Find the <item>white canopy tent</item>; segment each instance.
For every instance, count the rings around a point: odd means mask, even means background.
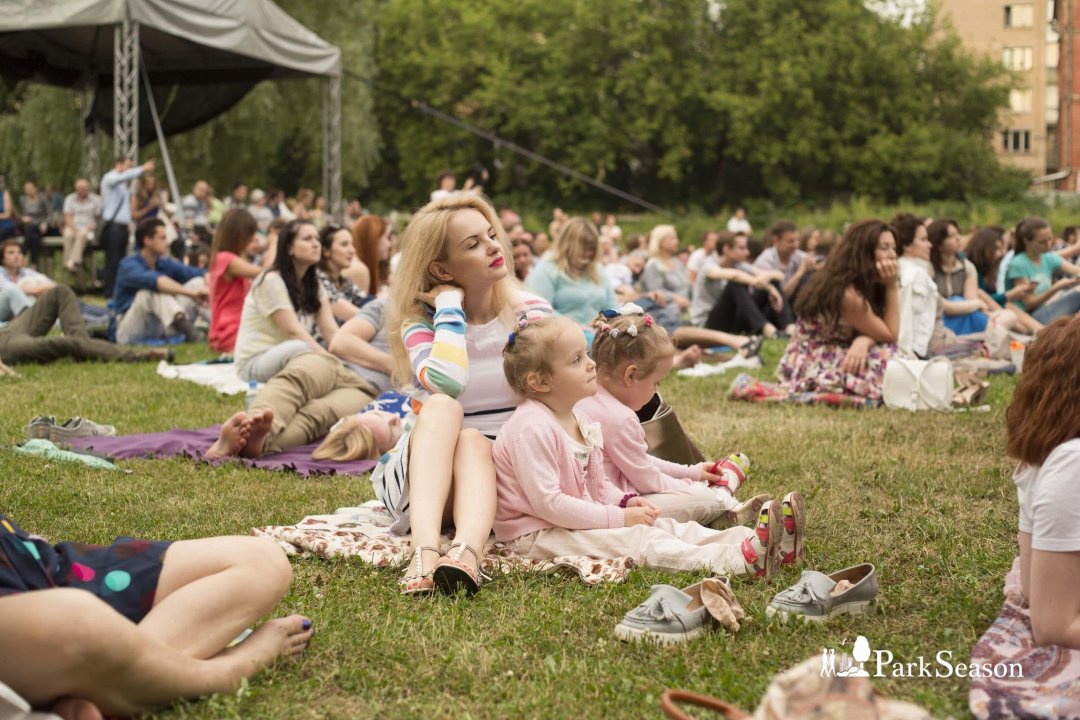
[[[261,80],[324,77],[323,99],[323,186],[331,208],[338,212],[341,201],[341,161],[340,50],[319,38],[269,0],[0,0],[0,76],[15,80],[29,80],[84,90],[84,169],[93,177],[91,163],[96,164],[94,129],[112,130],[116,154],[138,159],[138,146],[158,138],[164,149],[164,136],[191,129],[230,108]],[[169,101],[157,119],[154,97],[167,97]],[[153,92],[140,103],[140,65],[146,88]],[[112,103],[107,103],[107,85],[112,84]]]

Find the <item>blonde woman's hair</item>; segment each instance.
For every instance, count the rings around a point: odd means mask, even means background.
[[[663,358],[675,355],[675,348],[666,330],[651,316],[631,314],[610,317],[600,314],[592,321],[592,327],[596,330],[592,346],[591,355],[599,372],[606,374],[617,372],[620,367],[631,363],[637,365],[639,373],[647,376],[653,372]],[[632,326],[636,329],[636,336],[626,331]]]
[[[589,220],[579,217],[574,217],[565,222],[555,238],[550,251],[557,268],[566,275],[575,278],[587,276],[596,284],[601,284],[601,258],[599,233],[595,225]],[[593,246],[594,254],[590,263],[582,270],[583,259],[587,245]]]
[[[349,461],[363,459],[373,460],[378,459],[379,455],[373,433],[367,426],[361,425],[348,430],[343,422],[339,421],[330,431],[325,439],[312,453],[312,458],[316,460]]]
[[[578,328],[572,320],[564,317],[548,317],[530,321],[526,326],[517,328],[503,349],[503,368],[508,384],[519,396],[528,397],[534,394],[528,385],[528,374],[536,373],[546,377],[552,373],[551,352],[553,339],[556,332],[567,325]]]
[[[448,256],[447,230],[450,219],[456,212],[471,209],[481,213],[490,224],[498,239],[507,263],[511,262],[512,250],[507,236],[492,206],[484,197],[472,192],[457,192],[427,204],[413,215],[400,238],[401,258],[391,286],[390,299],[386,321],[392,361],[392,380],[397,387],[407,391],[414,386],[413,371],[401,337],[401,329],[404,322],[418,321],[431,322],[431,315],[418,296],[445,282],[432,275],[431,266],[433,262],[446,260]],[[514,321],[511,302],[520,285],[509,271],[507,276],[496,283],[493,291],[491,308],[509,329]]]
[[[648,250],[651,257],[659,257],[661,244],[663,238],[670,234],[678,235],[676,229],[673,225],[658,225],[653,228],[649,235]]]

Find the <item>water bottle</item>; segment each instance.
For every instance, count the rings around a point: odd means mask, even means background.
[[[258,384],[256,380],[252,380],[248,382],[248,387],[245,398],[245,404],[246,410],[250,411],[251,407],[256,395]]]

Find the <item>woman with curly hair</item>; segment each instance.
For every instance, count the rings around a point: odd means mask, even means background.
[[[881,398],[886,360],[894,353],[899,331],[899,277],[894,230],[879,219],[866,219],[853,224],[830,254],[829,259],[800,293],[795,309],[798,319],[795,332],[777,368],[777,377],[789,392],[834,392],[875,400]]]

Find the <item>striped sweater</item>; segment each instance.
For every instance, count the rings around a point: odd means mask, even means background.
[[[446,291],[436,296],[434,317],[407,321],[402,325],[401,336],[412,366],[415,388],[412,394],[413,410],[417,413],[429,396],[441,393],[456,398],[462,405],[465,415],[464,427],[476,429],[493,439],[520,402],[505,379],[502,366],[502,353],[509,331],[499,318],[482,325],[468,325],[462,305],[463,295],[458,291]],[[512,307],[515,316],[525,315],[531,319],[552,316],[552,309],[546,300],[520,291]]]

